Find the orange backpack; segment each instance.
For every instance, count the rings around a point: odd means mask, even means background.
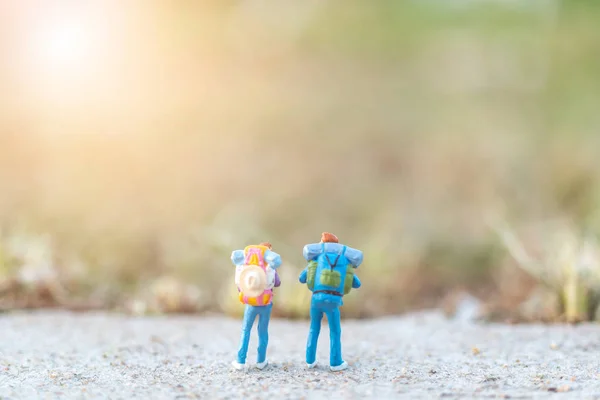
[[[252,246],[247,246],[244,250],[245,259],[244,264],[237,267],[236,272],[236,282],[239,292],[239,299],[241,303],[256,306],[263,306],[271,304],[273,293],[271,280],[273,280],[271,268],[268,268],[267,264],[264,259],[265,252],[269,249],[266,246],[254,245]]]

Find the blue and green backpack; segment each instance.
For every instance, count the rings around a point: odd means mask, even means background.
[[[354,269],[345,255],[346,249],[344,245],[339,253],[329,252],[325,252],[325,246],[322,242],[321,250],[321,254],[315,259],[309,262],[307,268],[307,286],[312,291],[330,291],[345,295],[351,292],[354,274]]]

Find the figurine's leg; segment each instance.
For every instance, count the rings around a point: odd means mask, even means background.
[[[330,365],[332,368],[341,366],[344,362],[342,358],[341,343],[341,335],[340,312],[339,308],[335,308],[326,312],[330,330]]]
[[[310,367],[314,366],[316,359],[316,355],[318,338],[320,333],[321,325],[323,314],[322,310],[311,305],[310,312],[311,323],[307,342],[306,355],[306,362]]]
[[[257,312],[254,306],[246,305],[242,326],[241,340],[237,358],[237,362],[240,364],[245,364],[248,347],[252,325],[253,325]]]
[[[268,304],[270,305],[260,307],[259,320],[257,325],[258,335],[258,352],[257,363],[259,366],[264,364],[266,360],[266,355],[268,343],[268,329],[270,317],[271,316],[272,304]]]

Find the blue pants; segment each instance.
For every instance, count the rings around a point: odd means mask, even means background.
[[[272,304],[264,306],[258,306],[246,305],[243,321],[241,340],[237,358],[237,362],[241,364],[245,364],[247,354],[251,331],[255,318],[259,315],[258,328],[258,352],[257,363],[261,363],[265,361],[268,342],[268,327],[272,308]]]
[[[328,320],[330,332],[330,366],[340,366],[343,362],[341,348],[341,335],[340,312],[339,307],[331,307],[331,305],[321,303],[320,301],[315,301],[314,295],[311,304],[310,313],[311,321],[306,351],[306,360],[307,364],[311,364],[315,362],[316,356],[318,338],[320,333],[322,317],[324,312]]]

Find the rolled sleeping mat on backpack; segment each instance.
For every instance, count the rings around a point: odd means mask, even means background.
[[[337,243],[316,243],[307,245],[303,248],[303,256],[309,262],[317,258],[323,252],[322,249],[328,253],[341,253],[345,245]],[[349,263],[355,268],[357,268],[363,263],[363,252],[359,250],[347,246],[344,255],[348,259]]]
[[[280,255],[270,250],[267,250],[264,255],[264,259],[265,261],[268,265],[270,267],[274,270],[280,267],[281,263],[282,263]]]
[[[281,256],[278,254],[270,250],[266,250],[264,254],[264,260],[271,268],[276,269],[280,267],[281,263]],[[232,263],[237,266],[244,265],[245,261],[245,255],[243,250],[236,250],[232,252],[231,259]]]
[[[237,266],[239,265],[243,265],[245,260],[244,250],[236,250],[232,252],[231,259],[233,264]]]
[[[236,250],[232,252],[231,259],[232,263],[234,264],[236,268],[235,279],[235,284],[239,286],[240,276],[240,274],[244,266],[245,256],[243,250]]]

